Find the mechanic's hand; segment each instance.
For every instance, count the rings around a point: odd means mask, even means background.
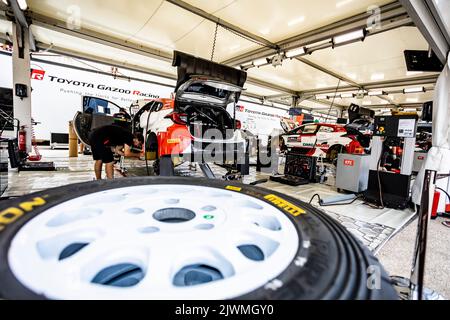
[[[124,156],[124,151],[122,147],[116,146],[115,149],[115,153],[120,154],[118,155]]]

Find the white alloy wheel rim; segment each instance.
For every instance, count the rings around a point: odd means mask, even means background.
[[[14,275],[21,283],[35,292],[56,299],[224,299],[237,297],[256,289],[281,274],[293,260],[298,249],[299,239],[293,223],[277,208],[265,202],[238,192],[202,186],[165,184],[133,186],[107,190],[79,197],[59,204],[38,215],[25,224],[13,238],[8,254],[9,264]],[[128,263],[139,270],[140,281],[134,285],[122,287],[92,282],[103,269]],[[211,277],[209,273],[205,275],[197,270],[190,274],[186,266],[206,266],[212,270],[212,276],[223,276],[218,281],[203,282]],[[76,243],[85,245],[78,251],[60,260],[65,249]],[[251,246],[254,252],[263,254],[264,260],[244,255],[243,246]],[[177,223],[161,222],[167,212],[169,217],[187,221]],[[187,286],[184,284],[194,282],[200,279],[200,284]]]

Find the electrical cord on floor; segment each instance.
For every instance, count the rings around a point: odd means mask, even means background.
[[[339,203],[321,204],[321,202],[322,200],[319,194],[314,194],[311,198],[309,202],[307,203],[311,204],[314,198],[316,197],[318,198],[318,202],[319,206],[325,207],[326,206],[344,205],[349,205],[354,203],[355,201],[363,196],[362,194],[358,194],[352,201],[344,203]]]
[[[308,203],[311,204],[313,199],[316,197],[318,197],[319,201],[318,199],[319,203],[321,199],[319,194],[314,194],[311,198]]]

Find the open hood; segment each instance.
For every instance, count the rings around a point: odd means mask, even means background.
[[[246,72],[235,68],[220,64],[184,53],[175,50],[172,65],[177,67],[178,78],[175,90],[176,94],[175,101],[182,104],[199,103],[204,105],[219,106],[225,108],[230,103],[237,102],[246,80],[247,76]]]
[[[283,117],[280,121],[280,125],[284,132],[287,133],[294,129],[294,128],[298,127],[298,123],[290,119],[284,118]]]

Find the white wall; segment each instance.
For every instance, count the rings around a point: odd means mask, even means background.
[[[128,108],[133,100],[145,98],[168,97],[173,90],[172,88],[138,81],[131,81],[116,79],[110,76],[43,63],[31,62],[31,68],[45,71],[42,80],[36,78],[31,80],[32,94],[32,117],[36,121],[41,123],[34,127],[36,138],[50,140],[50,132],[68,133],[68,123],[82,107],[82,96],[87,95],[100,97],[115,103],[120,106]],[[12,87],[12,68],[11,57],[0,54],[0,68],[1,72],[0,87]]]
[[[282,129],[279,121],[284,117],[289,117],[288,113],[287,111],[274,108],[266,107],[262,105],[245,101],[239,101],[236,108],[236,119],[242,122],[242,128],[248,130],[256,135],[269,135],[274,133],[274,131],[281,131]],[[228,108],[229,113],[233,115],[232,108]]]
[[[68,133],[68,123],[81,108],[83,95],[97,96],[115,103],[120,106],[128,108],[132,101],[148,97],[169,97],[174,88],[138,81],[131,81],[115,79],[111,76],[99,74],[41,62],[31,62],[32,69],[45,71],[42,81],[36,76],[32,77],[32,115],[35,121],[41,123],[35,127],[36,139],[50,139],[50,132]],[[244,107],[236,110],[236,118],[242,122],[243,126],[254,134],[265,135],[271,134],[273,130],[281,130],[280,123],[281,117],[288,117],[287,111],[267,107],[254,103],[241,101],[237,104]],[[0,55],[0,87],[12,87],[12,61],[10,56]],[[145,96],[138,96],[137,91],[142,92]],[[232,114],[232,108],[227,110]]]

